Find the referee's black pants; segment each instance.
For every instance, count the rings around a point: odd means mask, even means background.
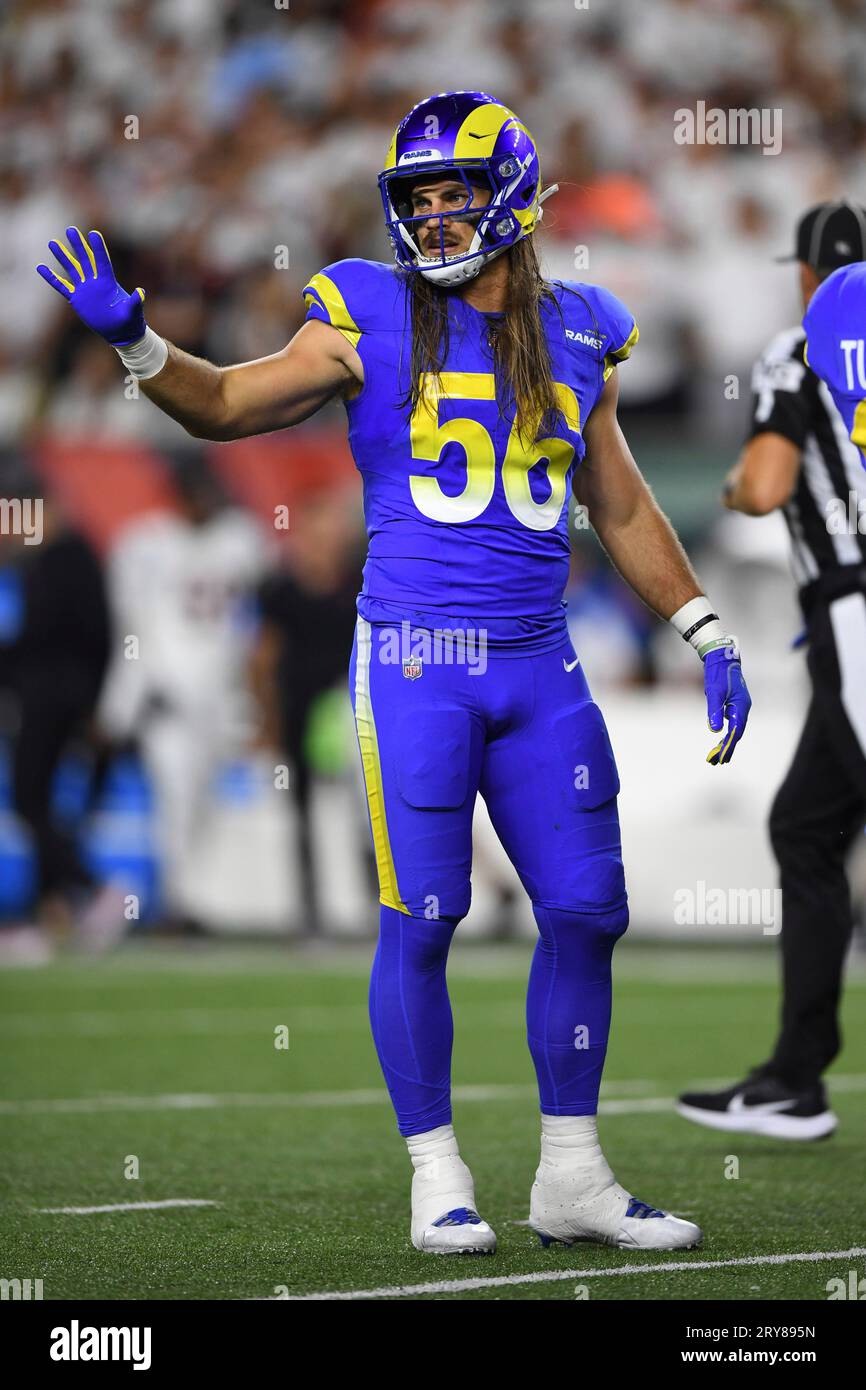
[[[780,1031],[769,1067],[797,1090],[812,1087],[839,1052],[842,1044],[838,1015],[845,958],[852,931],[852,914],[845,856],[866,820],[866,619],[866,593],[860,590],[827,601],[819,600],[808,613],[809,641],[808,662],[813,691],[805,726],[791,766],[771,808],[770,835],[779,866],[782,895],[782,963],[783,993]]]

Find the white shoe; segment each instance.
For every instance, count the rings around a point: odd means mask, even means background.
[[[444,1254],[494,1254],[496,1249],[496,1237],[491,1227],[470,1206],[451,1209],[428,1226],[417,1230],[413,1224],[412,1242],[416,1249],[425,1253]]]
[[[459,1156],[453,1155],[437,1160],[414,1173],[412,1184],[412,1213],[411,1238],[413,1246],[424,1253],[443,1254],[494,1254],[496,1247],[496,1236],[492,1229],[478,1214],[475,1208],[474,1184],[469,1169]]]
[[[802,1090],[794,1089],[772,1074],[766,1064],[755,1069],[743,1082],[721,1090],[683,1093],[676,1108],[683,1117],[709,1128],[736,1133],[750,1133],[781,1140],[812,1141],[829,1137],[838,1126],[838,1119],[830,1108],[826,1090],[821,1080]]]
[[[538,1235],[544,1248],[555,1242],[569,1245],[581,1241],[632,1249],[691,1249],[702,1243],[703,1234],[698,1225],[649,1206],[631,1195],[616,1182],[589,1200],[582,1202],[576,1198],[573,1180],[549,1180],[536,1180],[532,1188],[529,1225]]]

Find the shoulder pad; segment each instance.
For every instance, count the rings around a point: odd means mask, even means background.
[[[581,322],[572,330],[566,323],[566,336],[604,353],[604,380],[608,378],[616,365],[627,358],[638,341],[639,331],[633,316],[617,296],[600,286],[581,282],[562,281],[558,298],[564,314],[568,318],[569,308],[582,307]]]
[[[390,325],[401,291],[401,285],[395,268],[382,263],[353,258],[332,263],[310,279],[303,291],[306,307],[306,317],[319,319],[336,327],[355,347],[363,333]]]

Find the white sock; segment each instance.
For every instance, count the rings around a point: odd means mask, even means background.
[[[448,1124],[420,1134],[406,1137],[408,1151],[416,1172],[426,1169],[442,1159],[459,1156],[457,1141],[454,1132],[453,1125]]]
[[[602,1151],[598,1138],[596,1116],[553,1116],[542,1113],[541,1159],[538,1174],[540,1180],[559,1184],[566,1181],[578,1190],[582,1199],[587,1200],[599,1194],[615,1183],[615,1177]]]
[[[413,1164],[412,1201],[413,1223],[422,1228],[451,1209],[463,1206],[475,1207],[474,1186],[470,1171],[460,1156],[452,1125],[448,1124],[422,1134],[407,1137],[407,1146]]]

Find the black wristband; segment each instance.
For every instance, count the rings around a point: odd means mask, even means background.
[[[712,621],[719,621],[718,615],[714,612],[704,616],[692,625],[686,632],[682,634],[684,641],[689,642],[692,636],[708,623]]]

